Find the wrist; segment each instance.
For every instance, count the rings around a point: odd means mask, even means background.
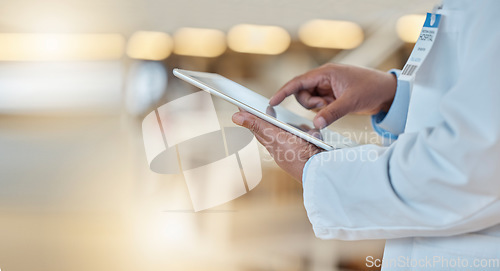
[[[392,105],[396,93],[397,85],[397,76],[395,73],[391,72],[386,74],[382,88],[387,97],[381,105],[380,111],[387,112],[388,112]]]
[[[321,155],[321,153],[325,152],[324,150],[320,149],[312,155],[305,161],[300,168],[300,173],[299,171],[300,176],[296,179],[303,185],[306,180],[307,173],[310,162],[311,163],[315,156],[320,155]]]
[[[324,151],[324,150],[319,148],[312,144],[308,144],[305,151],[299,152],[298,156],[300,164],[299,168],[298,166],[299,171],[296,177],[295,178],[301,183],[303,182],[302,177],[303,179],[304,170],[306,169],[306,165],[309,160],[314,156]]]

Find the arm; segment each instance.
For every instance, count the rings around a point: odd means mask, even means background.
[[[460,78],[442,99],[440,110],[444,118],[443,122],[433,127],[413,133],[401,134],[396,142],[389,147],[368,146],[322,153],[312,157],[305,166],[303,173],[305,206],[317,237],[326,238],[351,239],[396,238],[416,236],[444,236],[478,231],[500,223],[500,169],[498,165],[500,160],[500,93],[497,80],[499,57],[497,50],[500,44],[500,37],[480,29],[490,29],[499,19],[493,19],[490,11],[490,16],[483,16],[473,24],[469,24],[461,40],[464,50],[461,54],[464,65]]]
[[[332,238],[349,240],[397,238],[415,236],[442,236],[477,231],[500,223],[500,166],[500,123],[497,118],[500,114],[500,95],[493,75],[497,61],[487,61],[496,47],[494,43],[482,56],[473,61],[457,84],[444,96],[441,109],[446,120],[439,125],[419,132],[401,134],[396,142],[389,147],[367,145],[354,148],[323,152],[310,144],[246,112],[238,113],[233,117],[234,122],[252,130],[260,141],[271,153],[278,164],[295,178],[303,181],[305,207],[315,233],[318,237],[326,239]],[[299,154],[300,159],[288,160],[284,154],[288,150]],[[470,96],[471,88],[477,92]],[[475,79],[482,74],[482,80]]]
[[[500,223],[500,168],[498,164],[500,160],[500,93],[497,80],[499,57],[497,50],[500,44],[500,36],[488,32],[500,19],[495,12],[500,5],[493,0],[476,6],[484,8],[480,18],[473,23],[467,23],[461,36],[461,60],[464,64],[459,79],[442,99],[440,110],[444,121],[433,127],[416,132],[401,134],[396,142],[389,147],[369,145],[349,149],[307,154],[313,156],[304,164],[295,164],[301,169],[304,188],[304,203],[316,235],[321,238],[360,239],[398,238],[416,236],[444,236],[477,231]],[[256,133],[261,131],[263,121],[243,114],[244,125]],[[277,133],[279,128],[267,127]]]

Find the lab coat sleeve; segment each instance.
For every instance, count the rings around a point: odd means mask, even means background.
[[[306,210],[316,236],[325,239],[331,238],[348,240],[367,239],[381,239],[423,236],[446,236],[478,231],[500,223],[500,90],[498,81],[500,36],[483,29],[493,30],[492,25],[498,25],[500,21],[492,11],[479,17],[464,30],[459,46],[462,63],[460,77],[443,97],[439,109],[445,120],[439,124],[417,132],[400,134],[398,140],[388,147],[368,145],[319,153],[307,162],[303,172],[304,202]]]
[[[409,104],[410,90],[410,86],[408,82],[399,80],[398,79],[396,93],[392,104],[388,112],[380,112],[376,114],[371,117],[373,129],[381,136],[385,138],[391,139],[395,139],[404,131],[408,109]],[[393,74],[399,78],[400,70],[393,69],[389,72]]]

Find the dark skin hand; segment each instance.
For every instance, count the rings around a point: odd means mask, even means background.
[[[273,106],[277,105],[290,95],[294,95],[299,103],[307,109],[314,109],[319,111],[314,119],[314,123],[315,127],[320,129],[325,127],[349,113],[363,113],[374,114],[380,111],[388,111],[392,103],[396,90],[396,79],[394,75],[380,71],[352,66],[333,64],[327,64],[294,78],[283,86],[270,100],[270,105]]]
[[[397,81],[394,75],[374,70],[351,66],[332,64],[327,64],[294,78],[283,86],[270,100],[270,105],[275,106],[282,102],[287,96],[294,95],[298,102],[304,107],[318,112],[313,121],[314,125],[317,129],[322,129],[338,119],[349,113],[367,113],[372,114],[382,111],[388,112],[393,100],[396,90]],[[235,124],[248,128],[253,132],[259,142],[264,145],[279,166],[301,183],[303,168],[310,157],[324,150],[247,112],[241,111],[234,114],[232,119]]]
[[[319,148],[312,144],[282,129],[247,112],[240,110],[240,112],[233,115],[232,119],[235,124],[245,127],[252,131],[256,138],[269,152],[277,164],[295,179],[301,182],[303,169],[310,157],[324,150]]]

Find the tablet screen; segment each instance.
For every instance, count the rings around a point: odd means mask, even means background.
[[[222,76],[207,77],[190,74],[191,77],[202,83],[215,89],[219,92],[238,101],[245,103],[248,106],[264,114],[271,116],[280,121],[288,124],[317,138],[322,140],[323,137],[319,130],[314,128],[312,121],[308,120],[303,117],[299,116],[284,108],[278,105],[273,107],[269,106],[269,99],[241,85]]]

